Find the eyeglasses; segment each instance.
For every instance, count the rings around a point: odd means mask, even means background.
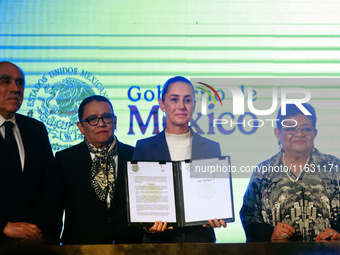
[[[287,134],[292,135],[298,132],[298,130],[302,130],[301,131],[304,135],[309,136],[313,134],[313,133],[316,129],[308,127],[303,127],[299,128],[295,127],[282,127],[282,129],[284,129]]]
[[[105,115],[101,117],[96,117],[96,116],[85,118],[87,119],[80,120],[80,121],[86,122],[91,126],[96,126],[99,122],[99,120],[102,120],[104,124],[111,124],[113,122],[114,116],[113,114],[109,115]]]

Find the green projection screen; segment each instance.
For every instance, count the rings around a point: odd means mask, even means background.
[[[213,81],[218,78],[227,79],[234,78],[245,79],[234,84],[244,93],[245,113],[249,113],[247,98],[251,97],[255,108],[265,110],[271,107],[273,86],[278,88],[278,107],[268,116],[257,116],[258,119],[275,119],[281,100],[281,88],[303,88],[311,92],[310,103],[315,107],[318,119],[317,125],[318,135],[314,144],[321,152],[340,157],[339,114],[340,83],[336,80],[339,76],[340,50],[339,1],[200,1],[172,1],[166,0],[126,1],[55,1],[1,0],[0,5],[0,59],[13,62],[22,68],[26,75],[25,99],[19,113],[33,117],[45,123],[54,152],[80,142],[82,138],[76,126],[78,105],[84,97],[94,94],[106,95],[113,104],[118,120],[118,130],[116,134],[120,141],[132,145],[139,139],[153,135],[163,130],[162,115],[158,107],[162,86],[167,79],[176,75]],[[233,108],[231,91],[220,89],[219,94],[223,99],[223,106],[219,106],[209,97],[207,114],[201,114],[201,89],[196,89],[197,106],[193,118],[193,130],[220,143],[223,155],[230,155],[232,164],[237,167],[257,165],[278,152],[274,128],[269,122],[255,130],[251,126],[243,127],[237,124],[222,127],[213,125],[214,119],[232,114]],[[245,238],[238,214],[251,173],[246,173],[233,179],[233,187],[236,221],[224,229],[216,230],[217,242],[244,242]],[[247,79],[259,78],[307,78],[315,81],[307,83],[249,83]],[[234,114],[234,122],[251,117]],[[245,92],[251,87],[251,95]],[[327,78],[335,78],[331,83]]]

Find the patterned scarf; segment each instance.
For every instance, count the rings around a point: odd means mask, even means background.
[[[115,135],[112,142],[105,148],[101,149],[94,146],[84,138],[84,140],[88,148],[91,153],[95,154],[92,164],[91,169],[91,186],[93,187],[96,194],[101,201],[106,201],[109,193],[110,199],[111,202],[114,198],[115,188],[115,174],[116,164],[114,158],[117,154],[117,150],[118,148],[117,143]],[[110,205],[108,202],[108,208]]]

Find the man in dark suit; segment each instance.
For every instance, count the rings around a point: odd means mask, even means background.
[[[134,148],[118,141],[114,134],[117,120],[110,102],[106,97],[96,95],[86,98],[79,107],[78,114],[79,119],[78,127],[85,138],[83,142],[62,151],[56,154],[57,166],[61,173],[64,195],[65,220],[62,243],[67,244],[133,243],[140,243],[142,236],[141,231],[136,228],[128,228],[127,223],[127,214],[125,180],[125,162],[132,159]]]
[[[47,182],[47,178],[53,174],[53,169],[54,160],[46,129],[43,123],[31,118],[22,115],[16,114],[22,104],[25,81],[24,73],[21,69],[12,63],[4,61],[0,63],[0,178],[1,182],[0,189],[0,229],[2,230],[0,236],[0,243],[10,243],[25,240],[42,242],[44,238],[42,235],[43,229],[49,231],[43,223],[47,223],[50,219],[38,216],[41,203]],[[54,227],[58,228],[58,222],[50,222]]]

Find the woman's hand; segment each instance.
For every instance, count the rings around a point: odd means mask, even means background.
[[[271,237],[272,240],[286,240],[290,238],[295,232],[295,229],[292,227],[287,223],[285,223],[279,222],[274,229],[274,230]]]
[[[324,231],[320,232],[320,234],[318,235],[316,239],[317,241],[329,239],[332,240],[339,240],[340,238],[340,233],[332,229],[328,228],[327,227]]]
[[[208,219],[209,225],[204,224],[203,227],[210,228],[210,227],[213,228],[220,228],[222,225],[225,229],[227,226],[227,224],[222,220],[218,221],[218,220],[216,217],[213,222],[210,218],[209,221]]]
[[[148,233],[159,233],[163,232],[168,229],[173,229],[173,227],[167,227],[167,221],[164,222],[164,223],[161,221],[155,221],[154,225],[151,227],[147,227],[146,230]]]

